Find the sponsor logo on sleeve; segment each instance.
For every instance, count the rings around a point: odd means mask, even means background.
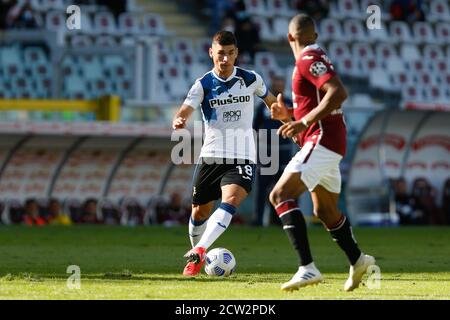
[[[316,77],[318,77],[322,76],[327,73],[328,70],[326,65],[321,61],[317,61],[313,63],[312,63],[309,70],[312,75]]]

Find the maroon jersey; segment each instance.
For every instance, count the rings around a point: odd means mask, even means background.
[[[292,89],[295,120],[299,120],[306,115],[312,110],[318,106],[325,93],[319,90],[322,85],[336,75],[333,65],[325,53],[316,43],[305,48],[296,62],[296,66],[293,73]],[[311,141],[315,144],[318,143],[330,150],[344,156],[346,151],[346,129],[343,117],[342,109],[339,108],[321,120],[313,124],[306,130],[297,136],[298,144],[302,147],[306,142]]]

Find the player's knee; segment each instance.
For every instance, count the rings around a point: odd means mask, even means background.
[[[273,189],[270,194],[269,196],[269,200],[270,202],[274,207],[285,200],[284,198],[287,198],[283,195],[283,191],[280,189]]]

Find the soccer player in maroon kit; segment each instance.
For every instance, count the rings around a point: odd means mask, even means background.
[[[301,148],[288,165],[270,195],[270,200],[282,222],[283,226],[292,245],[298,254],[300,267],[292,279],[282,285],[282,289],[288,291],[296,290],[307,285],[316,284],[322,281],[322,275],[315,265],[310,250],[307,234],[305,220],[297,204],[297,200],[301,194],[307,190],[311,193],[315,215],[319,218],[334,240],[345,253],[351,265],[349,277],[344,286],[344,290],[351,291],[359,286],[362,278],[370,266],[375,264],[374,258],[361,252],[354,238],[349,220],[338,209],[338,201],[341,188],[341,180],[339,164],[345,154],[346,144],[346,129],[341,106],[347,97],[347,93],[332,64],[326,54],[316,43],[317,35],[313,19],[306,14],[300,14],[291,19],[289,26],[288,39],[296,61],[296,65],[293,74],[292,91],[294,109],[289,109],[284,105],[281,94],[277,96],[277,102],[271,105],[272,118],[285,122],[278,130],[278,135],[295,139]]]

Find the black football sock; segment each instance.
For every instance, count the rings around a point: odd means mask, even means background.
[[[359,258],[361,254],[361,252],[353,235],[352,229],[350,223],[344,215],[343,217],[336,227],[328,230],[330,233],[333,239],[345,253],[350,261],[351,265],[354,265]]]
[[[299,265],[304,266],[309,264],[313,261],[310,249],[307,233],[305,220],[299,208],[294,200],[290,200],[284,202],[280,204],[276,207],[276,211],[282,223],[284,229],[293,247],[296,251],[298,255],[299,261]]]

